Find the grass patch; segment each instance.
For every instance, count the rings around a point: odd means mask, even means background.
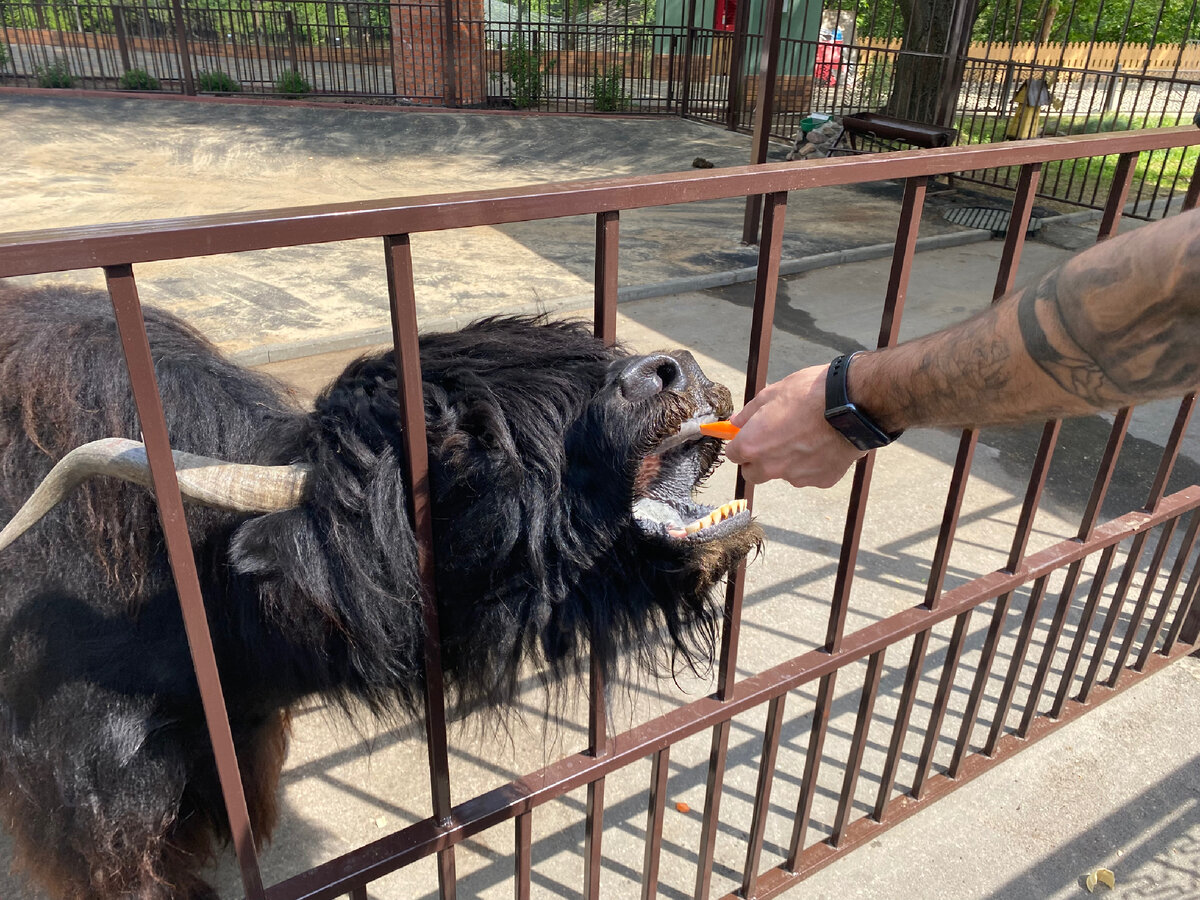
[[[1104,199],[1112,185],[1118,163],[1116,155],[1045,163],[1039,179],[1039,194],[1066,202],[1091,205]],[[1161,185],[1159,196],[1169,194],[1173,187],[1183,190],[1200,158],[1200,147],[1189,147],[1140,153],[1135,168],[1133,184],[1146,186],[1146,194],[1154,193],[1154,185]],[[1173,126],[1190,122],[1187,118],[1176,116],[1150,116],[1107,115],[1080,117],[1047,117],[1045,131],[1046,135],[1088,134]],[[986,143],[1003,141],[1009,116],[976,116],[960,118],[956,123],[963,143]],[[1012,188],[1017,184],[1020,168],[1013,166],[978,172],[979,176],[994,184]]]

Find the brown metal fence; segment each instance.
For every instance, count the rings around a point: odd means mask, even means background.
[[[1191,127],[830,160],[802,167],[775,165],[290,210],[0,235],[0,277],[101,267],[106,276],[126,353],[167,543],[206,710],[247,898],[366,898],[366,884],[423,858],[435,856],[442,897],[456,895],[455,847],[485,830],[515,823],[512,860],[515,895],[530,897],[532,824],[543,805],[576,789],[588,790],[584,896],[600,897],[605,777],[647,758],[651,760],[642,896],[655,896],[662,846],[666,775],[672,749],[690,736],[710,734],[711,750],[693,895],[710,897],[716,863],[742,872],[740,896],[766,898],[781,892],[1037,740],[1194,649],[1200,629],[1200,556],[1194,551],[1200,524],[1200,484],[1166,490],[1196,398],[1184,398],[1143,507],[1100,521],[1130,419],[1129,409],[1118,413],[1102,453],[1088,501],[1074,536],[1034,552],[1027,550],[1060,429],[1058,421],[1045,426],[1003,567],[948,589],[950,562],[979,435],[963,433],[934,551],[926,563],[927,588],[919,605],[847,633],[851,594],[876,459],[871,454],[855,470],[824,641],[819,647],[747,677],[736,677],[746,570],[739,570],[728,586],[716,692],[620,734],[607,733],[603,686],[593,681],[588,748],[494,790],[453,803],[437,639],[427,643],[427,731],[433,815],[272,886],[262,883],[140,309],[134,267],[153,261],[363,238],[380,239],[387,272],[408,464],[425,587],[432,590],[431,523],[410,234],[587,213],[596,220],[595,322],[600,336],[614,338],[620,214],[626,210],[748,195],[765,196],[747,368],[747,399],[764,386],[769,358],[785,215],[791,191],[902,178],[906,186],[877,343],[891,345],[899,332],[928,179],[953,172],[1016,166],[1021,173],[995,287],[997,297],[1012,288],[1040,173],[1054,161],[1103,155],[1119,157],[1117,185],[1107,198],[1101,240],[1116,232],[1138,154],[1195,144],[1200,136]],[[724,783],[735,716],[766,709],[751,819],[732,823],[739,838],[732,857],[717,858]],[[800,783],[786,848],[775,854],[764,846],[775,781],[782,775]],[[850,740],[827,742],[837,681],[855,680],[866,665]],[[802,772],[777,767],[784,722],[809,722]],[[938,686],[927,722],[914,717],[918,685],[931,676]],[[902,685],[891,716],[875,711],[882,684]],[[947,714],[954,693],[967,695],[955,730]],[[950,629],[947,651],[935,659],[930,642]],[[1200,177],[1193,173],[1186,204],[1200,200]],[[738,478],[737,494],[753,502],[753,488]],[[971,631],[972,620],[989,616],[986,634]],[[426,607],[431,637],[437,634],[435,606]],[[975,636],[982,638],[967,664],[964,647]],[[873,736],[887,751],[866,753]],[[1020,625],[1013,641],[1008,625],[1014,613]],[[820,796],[833,777],[832,796]]]

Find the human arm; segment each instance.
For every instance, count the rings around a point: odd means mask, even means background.
[[[1088,248],[1026,289],[1011,293],[984,312],[956,326],[895,347],[856,355],[848,376],[848,396],[887,433],[921,426],[962,427],[1009,423],[1083,414],[1186,392],[1200,385],[1200,212],[1190,212]],[[781,477],[798,486],[830,486],[862,455],[824,420],[826,365],[803,369],[764,389],[732,419],[743,431],[726,449],[729,460],[742,464],[745,477],[754,483]]]

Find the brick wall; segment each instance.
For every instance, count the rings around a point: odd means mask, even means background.
[[[393,45],[393,82],[396,95],[413,101],[440,105],[445,98],[463,105],[481,105],[486,99],[486,78],[483,65],[483,31],[480,23],[483,17],[483,0],[454,0],[455,18],[451,31],[452,48],[445,47],[446,32],[444,25],[445,3],[441,0],[407,0],[390,5]],[[454,64],[454,98],[448,98],[447,63],[452,56]]]

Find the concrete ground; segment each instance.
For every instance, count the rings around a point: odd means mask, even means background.
[[[7,225],[21,229],[125,218],[284,205],[400,193],[483,186],[487,177],[530,180],[683,168],[698,154],[728,165],[746,158],[746,138],[686,123],[313,111],[181,104],[0,98],[0,146],[10,164],[0,175]],[[1101,864],[1117,873],[1116,897],[1200,897],[1200,662],[1188,658],[1103,706],[808,880],[794,895],[832,898],[1066,898],[1082,894],[1081,875]],[[295,742],[284,776],[282,822],[261,863],[269,884],[428,815],[428,786],[420,726],[387,730],[349,725],[316,706],[298,716]],[[252,360],[258,341],[287,346],[315,338],[328,346],[381,316],[375,263],[349,272],[328,257],[294,257],[288,262],[255,256],[198,261],[193,271],[146,272],[146,299],[170,304],[231,351]],[[743,677],[821,643],[849,489],[845,482],[826,492],[767,485],[756,494],[756,512],[768,534],[768,553],[750,567],[739,669]],[[879,455],[853,595],[850,630],[912,605],[921,596],[958,437],[929,430],[912,434]],[[471,235],[480,256],[456,274],[442,253],[425,257],[443,276],[429,279],[421,296],[423,322],[436,322],[473,312],[528,308],[526,267],[544,305],[570,310],[570,298],[586,292],[590,224],[568,235],[527,232]],[[887,274],[886,259],[817,270],[782,279],[770,378],[874,341]],[[688,346],[709,374],[741,393],[753,287],[745,284],[622,303],[618,335],[636,349]],[[977,452],[948,581],[949,587],[1002,565],[1039,429],[988,429]],[[541,697],[531,691],[523,719],[499,736],[466,721],[450,737],[454,798],[459,802],[584,746],[584,710],[545,724]],[[631,285],[745,264],[749,253],[736,244],[741,211],[727,206],[622,224],[623,276]],[[905,316],[906,335],[933,330],[986,305],[999,256],[998,241],[919,254]],[[691,896],[709,739],[701,735],[672,749],[660,897]],[[890,240],[896,217],[895,184],[820,199],[795,195],[789,209],[821,212],[788,217],[787,253],[808,256],[834,231],[871,242]],[[1031,544],[1036,551],[1073,533],[1107,427],[1102,416],[1066,426]],[[607,780],[602,895],[638,897],[649,762]],[[714,897],[737,887],[761,747],[762,709],[735,720],[717,850]],[[582,882],[583,792],[538,809],[533,818],[534,895],[576,897]],[[779,861],[799,789],[813,691],[790,697],[763,865]],[[1113,488],[1110,514],[1141,504],[1174,409],[1158,404],[1138,412]],[[511,896],[512,828],[507,823],[463,844],[458,853],[461,897]],[[623,729],[712,690],[710,681],[631,685],[614,696],[613,727]],[[900,691],[907,651],[889,653],[857,802],[868,803]],[[267,370],[309,393],[329,379],[354,350],[271,364]],[[376,900],[435,896],[433,865],[423,862],[372,885]],[[827,751],[845,747],[863,675],[853,666],[839,680]],[[455,164],[439,166],[387,149],[389,138],[419,130]],[[826,827],[842,772],[830,764],[821,773],[813,834]],[[1059,246],[1033,241],[1026,250],[1021,277],[1031,278],[1067,257]],[[283,147],[318,147],[309,179],[291,162],[265,166]],[[1200,452],[1192,437],[1179,464],[1175,487],[1200,481]],[[224,898],[241,896],[235,867],[227,857],[213,874]],[[973,625],[959,685],[971,674],[990,606]],[[926,671],[914,722],[923,727],[937,676]],[[484,273],[509,264],[512,282],[492,296]],[[29,896],[19,879],[0,875],[0,898]],[[918,747],[913,734],[898,779],[909,784]],[[944,655],[949,630],[938,628],[930,650],[931,665]],[[364,158],[352,179],[330,183],[356,152]],[[963,698],[960,688],[943,733],[956,734]],[[714,495],[730,491],[728,466],[713,479]],[[1018,621],[1010,615],[1001,654],[1009,653]],[[927,212],[923,236],[939,230],[938,216]],[[995,704],[1000,685],[992,680],[984,710]],[[12,851],[0,837],[0,862]]]

